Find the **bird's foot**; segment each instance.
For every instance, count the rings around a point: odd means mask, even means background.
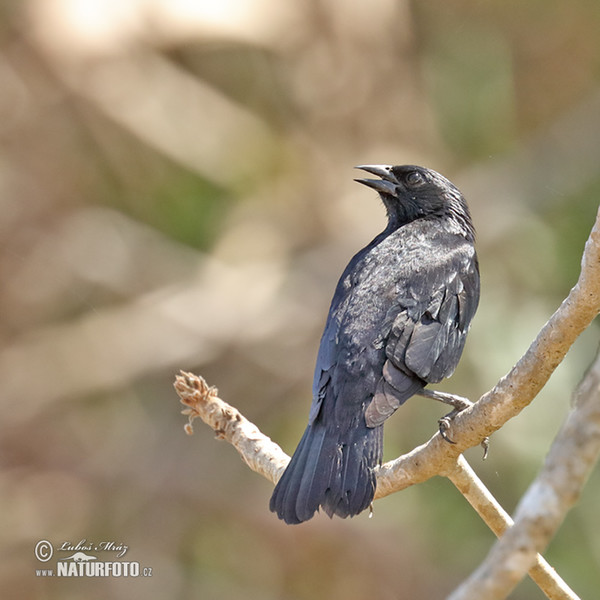
[[[471,401],[466,398],[457,395],[426,389],[424,389],[418,394],[424,397],[433,399],[453,406],[453,410],[438,421],[440,434],[445,441],[452,444],[457,443],[449,437],[447,432],[450,428],[452,420],[461,412],[473,405]],[[484,450],[483,461],[487,458],[489,447],[489,437],[485,437],[480,444]]]

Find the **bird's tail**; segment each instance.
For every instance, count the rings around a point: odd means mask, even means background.
[[[383,426],[368,429],[365,424],[345,431],[333,430],[320,422],[313,422],[307,428],[287,468],[276,486],[270,501],[270,510],[277,513],[278,517],[289,524],[296,524],[309,520],[321,506],[331,518],[334,514],[343,518],[358,514],[370,505],[375,491],[375,476],[373,468],[382,462]]]

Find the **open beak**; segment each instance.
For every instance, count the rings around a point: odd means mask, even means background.
[[[377,192],[392,195],[396,195],[396,187],[399,183],[392,171],[392,167],[388,165],[361,165],[354,168],[356,168],[367,172],[382,178],[380,179],[354,179],[358,182],[377,191]]]

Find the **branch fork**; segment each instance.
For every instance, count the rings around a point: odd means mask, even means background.
[[[550,599],[577,600],[576,596],[539,554],[543,551],[575,500],[600,452],[600,407],[593,417],[590,412],[599,403],[579,401],[555,441],[547,462],[517,510],[515,524],[477,477],[462,455],[465,450],[478,444],[516,415],[534,399],[575,340],[600,311],[600,211],[585,247],[579,279],[567,297],[542,329],[525,354],[494,388],[451,420],[450,444],[439,431],[426,443],[378,468],[375,500],[438,475],[447,476],[465,497],[495,534],[501,537],[479,569],[450,596],[451,600],[492,600],[505,598],[527,572]],[[214,430],[218,438],[227,440],[235,447],[250,468],[276,484],[290,459],[282,449],[232,406],[220,399],[216,388],[208,385],[203,378],[183,371],[176,377],[175,388],[186,408],[182,412],[189,418],[184,430],[191,435],[193,421],[199,417]],[[530,498],[547,492],[560,500],[549,519]],[[600,362],[589,371],[579,390],[592,389],[588,394],[600,396]],[[597,422],[584,449],[581,444],[573,443],[574,423],[584,423]],[[570,474],[576,472],[578,476],[569,478],[569,485],[547,474],[559,472]],[[536,535],[534,524],[544,521],[544,535]],[[599,379],[593,386],[588,380],[591,376]]]

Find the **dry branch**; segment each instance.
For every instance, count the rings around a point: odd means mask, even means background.
[[[291,458],[281,448],[249,421],[236,409],[219,398],[217,389],[208,385],[202,377],[182,371],[176,378],[175,388],[183,403],[187,408],[181,412],[189,417],[185,429],[188,434],[193,433],[192,424],[194,419],[199,417],[215,431],[217,437],[232,443],[248,466],[268,479],[273,483],[277,482]],[[511,519],[471,469],[463,456],[459,456],[454,468],[445,474],[465,497],[495,534],[499,535],[512,525]],[[530,571],[530,576],[551,600],[578,600],[576,596],[541,556],[537,555],[535,564]]]
[[[543,551],[562,522],[567,511],[575,504],[588,477],[600,454],[600,354],[579,386],[574,407],[554,441],[542,469],[517,507],[514,525],[498,541],[478,569],[450,596],[451,600],[493,600],[506,597],[529,569],[537,553]]]
[[[448,473],[447,476],[485,522],[495,535],[499,537],[513,525],[513,520],[506,512],[480,480],[462,455],[458,459],[455,469]],[[577,595],[573,592],[541,555],[537,553],[534,557],[528,572],[531,578],[550,600],[579,600]],[[471,599],[480,600],[479,589],[475,585]],[[451,600],[456,600],[452,595]]]
[[[426,480],[436,475],[448,475],[454,470],[458,456],[468,448],[475,446],[527,406],[541,389],[577,337],[600,311],[600,209],[594,227],[586,244],[579,280],[558,309],[542,329],[525,354],[511,370],[496,386],[471,407],[462,412],[453,420],[450,436],[456,443],[448,445],[438,432],[425,444],[400,457],[381,466],[378,470],[375,498],[379,498]],[[182,400],[193,412],[186,412],[192,419],[199,416],[221,436],[233,443],[251,468],[276,483],[287,462],[286,456],[280,448],[245,419],[236,409],[217,398],[215,388],[211,388],[201,379],[189,373],[177,377],[175,386]],[[233,427],[228,415],[239,417],[240,428]]]
[[[175,388],[183,404],[188,407],[181,412],[189,417],[185,429],[186,433],[193,434],[192,423],[195,418],[199,417],[214,430],[217,438],[225,440],[232,444],[249,467],[276,484],[291,458],[280,447],[264,434],[235,408],[219,398],[217,388],[208,385],[202,377],[181,371],[181,374],[176,377]]]
[[[500,534],[511,526],[511,520],[474,475],[460,455],[468,448],[475,446],[527,406],[543,387],[574,341],[600,311],[600,209],[596,221],[585,247],[579,279],[559,308],[544,326],[525,354],[511,370],[496,386],[471,407],[459,414],[453,421],[449,435],[457,443],[449,445],[438,432],[426,443],[404,455],[379,467],[377,477],[376,499],[439,475],[447,476],[465,496],[495,533]],[[174,384],[182,401],[188,408],[183,412],[190,417],[185,429],[190,434],[193,418],[200,417],[215,430],[218,436],[232,443],[249,466],[276,484],[290,458],[282,450],[235,409],[218,398],[216,389],[209,387],[203,379],[183,371]],[[532,577],[550,598],[563,599],[577,598],[537,553],[533,545],[520,576],[530,568]],[[529,493],[517,519],[531,524]],[[551,511],[551,517],[556,519],[557,511]],[[531,528],[519,525],[529,533]],[[505,538],[514,531],[511,527]],[[584,484],[581,477],[576,484]],[[567,493],[566,489],[554,493]],[[488,596],[495,599],[503,596]],[[570,496],[569,504],[575,500]]]
[[[490,435],[515,416],[532,401],[545,384],[579,334],[586,328],[600,311],[600,209],[590,236],[586,242],[579,279],[559,308],[545,325],[524,355],[507,375],[503,377],[493,389],[485,394],[473,406],[459,414],[453,421],[449,436],[456,441],[455,445],[446,444],[438,433],[429,442],[394,460],[385,464],[380,468],[377,480],[376,498],[384,496],[425,480],[437,474],[444,475],[453,469],[458,456],[468,448],[479,444],[483,438]]]

